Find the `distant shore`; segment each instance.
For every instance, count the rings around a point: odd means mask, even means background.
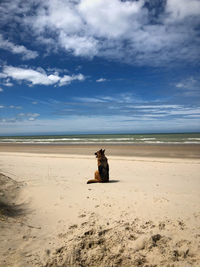
[[[94,152],[100,148],[106,149],[107,155],[116,156],[126,156],[149,157],[155,157],[178,158],[200,158],[200,144],[122,144],[124,145],[118,144],[87,144],[83,145],[71,144],[64,144],[60,145],[56,144],[20,144],[0,143],[0,152],[7,152],[40,153],[62,154],[85,155],[93,155]]]

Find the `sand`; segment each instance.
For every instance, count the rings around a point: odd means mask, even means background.
[[[122,156],[145,157],[162,157],[167,158],[165,157],[172,158],[200,158],[200,144],[138,144],[129,144],[119,145],[121,144],[116,145],[106,144],[98,145],[92,144],[88,145],[80,145],[72,144],[74,145],[65,144],[61,145],[51,144],[10,144],[0,143],[0,152],[20,152],[24,153],[24,152],[52,154],[57,154],[80,155],[88,155],[90,156],[101,147],[105,148],[109,153],[110,156]]]
[[[148,156],[111,156],[108,149],[107,154],[110,167],[110,183],[86,185],[87,179],[92,178],[96,167],[96,158],[92,155],[78,155],[59,153],[14,152],[0,152],[0,182],[1,189],[0,194],[0,199],[9,204],[15,212],[7,213],[2,209],[0,216],[0,266],[157,266],[200,266],[200,257],[199,253],[200,245],[200,158],[183,157],[179,158]]]

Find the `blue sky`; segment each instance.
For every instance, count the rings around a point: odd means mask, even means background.
[[[200,0],[151,0],[128,1],[112,0],[107,1],[101,0],[48,0],[44,1],[32,0],[27,1],[19,0],[12,1],[2,0],[0,6],[0,135],[68,133],[141,133],[164,132],[189,132],[200,131],[200,4]]]

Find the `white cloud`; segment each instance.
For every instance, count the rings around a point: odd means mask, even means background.
[[[144,5],[145,0],[135,1],[129,1],[111,0],[107,1],[99,0],[92,1],[88,0],[73,1],[53,0],[41,5],[35,17],[31,18],[27,17],[27,22],[35,29],[35,33],[45,32],[47,28],[50,32],[56,33],[58,39],[53,43],[63,48],[68,52],[72,53],[76,56],[82,56],[87,57],[100,56],[128,61],[130,63],[141,65],[156,65],[169,63],[172,60],[197,61],[200,55],[198,48],[200,44],[198,36],[198,31],[196,27],[199,21],[198,16],[200,12],[198,0],[168,0],[165,7],[163,3],[164,11],[156,20],[154,16]],[[183,21],[187,17],[196,18],[190,23]],[[178,17],[180,23],[177,26],[176,18]],[[149,23],[152,18],[156,23]],[[154,10],[158,3],[155,2]]]
[[[160,131],[162,128],[162,132],[177,131],[185,131],[186,128],[193,131],[198,130],[199,132],[199,117],[195,118],[176,118],[172,119],[172,118],[166,120],[150,117],[124,116],[120,115],[114,116],[105,116],[101,115],[97,116],[73,116],[66,118],[44,119],[37,119],[37,121],[32,120],[27,120],[21,121],[12,119],[12,120],[1,119],[0,122],[1,127],[0,128],[0,134],[32,133],[36,133],[63,132],[71,133],[78,132],[97,132],[101,133],[110,132],[123,132],[125,128],[127,132],[135,132],[133,133],[142,132],[149,132],[149,128],[153,132]]]
[[[108,80],[104,78],[100,78],[95,81],[97,82],[104,82]]]
[[[48,76],[48,78],[51,82],[52,80],[52,83],[57,83],[60,79],[60,77],[56,75],[52,74]]]
[[[2,35],[1,33],[0,36],[0,48],[6,50],[7,50],[14,54],[22,54],[22,59],[27,60],[36,58],[38,55],[39,54],[35,51],[30,50],[25,47],[22,45],[17,45],[13,43],[8,40],[5,40]]]
[[[193,77],[189,77],[182,80],[175,84],[175,87],[178,88],[178,94],[183,95],[181,96],[192,97],[196,97],[200,95],[200,81],[199,77],[195,78]]]
[[[34,28],[41,33],[41,32],[45,31],[46,27],[47,27],[59,30],[67,30],[68,33],[73,33],[80,29],[80,27],[82,23],[80,16],[78,16],[77,12],[74,7],[73,3],[69,1],[67,2],[63,0],[47,0],[47,1],[40,3],[38,10],[37,16],[32,18],[25,18],[25,20],[29,23],[34,24]]]
[[[78,4],[78,9],[88,26],[88,30],[95,35],[101,37],[106,38],[104,37],[111,38],[116,38],[127,35],[133,26],[132,23],[133,19],[135,21],[133,31],[137,26],[137,16],[141,16],[142,8],[144,1],[131,2],[131,1],[122,2],[117,0],[109,0],[105,5],[105,1],[101,0],[89,1],[91,0],[81,0],[79,6]]]
[[[0,79],[8,77],[7,76],[7,75],[3,73],[0,73]]]
[[[116,104],[118,107],[119,105],[120,104],[125,105],[133,103],[140,103],[141,101],[142,100],[136,97],[131,93],[119,93],[121,94],[116,94],[111,96],[105,95],[102,96],[102,95],[94,97],[78,97],[72,98],[75,100],[80,102],[89,103],[109,103],[109,107],[111,103]],[[144,102],[143,100],[142,102]]]
[[[7,77],[10,77],[15,80],[24,80],[29,82],[33,84],[33,85],[38,84],[49,85],[54,83],[53,81],[49,79],[47,75],[44,74],[34,70],[30,69],[19,68],[19,67],[6,66],[3,70],[3,73],[7,75]]]
[[[41,115],[38,113],[27,113],[26,115],[30,117],[34,117],[35,118]]]
[[[17,115],[21,117],[31,117],[36,118],[40,116],[40,114],[38,113],[18,113]]]
[[[41,115],[38,113],[26,113],[25,116],[27,116],[29,121],[34,121]]]
[[[60,38],[59,36],[60,45],[68,51],[72,52],[75,56],[83,56],[92,57],[96,55],[98,51],[97,45],[98,47],[98,41],[91,37],[81,37],[76,35],[70,36],[64,33],[65,32],[60,32]]]
[[[107,1],[101,0],[74,0],[70,1],[60,0],[51,0],[41,1],[37,0],[23,1],[18,0],[14,1],[10,1],[2,4],[0,10],[0,22],[5,25],[8,24],[16,27],[19,25],[24,29],[30,29],[22,33],[30,37],[34,36],[34,42],[38,44],[42,44],[46,46],[48,52],[62,50],[69,54],[91,58],[95,56],[124,61],[132,64],[143,65],[165,65],[176,62],[181,62],[198,63],[200,58],[200,52],[199,48],[200,44],[199,34],[200,12],[200,0],[181,0],[151,1],[147,0],[129,1],[111,0]],[[147,8],[149,4],[152,8]]]
[[[132,108],[135,110],[138,110],[140,115],[143,113],[149,113],[149,115],[144,114],[146,115],[144,116],[174,116],[178,115],[182,116],[185,115],[200,114],[200,108],[198,107],[189,107],[182,105],[172,105],[174,104],[168,105],[165,104],[161,105],[129,105],[125,107]]]
[[[169,110],[168,109],[167,114],[174,115],[194,115],[192,114],[200,115],[200,108],[183,108],[179,110]]]
[[[4,108],[17,109],[22,109],[22,107],[17,105],[11,105],[7,106],[3,105],[0,105],[0,108]]]
[[[16,125],[19,123],[23,125],[25,123],[29,121],[33,121],[37,120],[40,115],[39,113],[19,113],[14,117],[4,118],[0,118],[0,125],[2,124],[6,127],[13,124]]]
[[[25,113],[20,113],[17,115],[21,117],[25,116]]]
[[[101,110],[101,113],[108,116],[111,115],[119,115],[125,113],[129,116],[140,118],[140,119],[148,117],[149,118],[151,117],[155,119],[161,117],[165,120],[170,117],[171,119],[176,118],[187,117],[193,115],[200,115],[200,107],[195,105],[191,105],[165,104],[161,102],[157,102],[158,104],[153,103],[151,104],[141,99],[134,98],[134,96],[129,94],[125,94],[120,94],[112,96],[80,97],[76,97],[71,100],[76,101],[68,103],[68,108],[76,106],[75,114],[79,113],[80,114],[91,114],[95,115],[99,114],[99,110]],[[67,114],[64,109],[57,113],[62,115]]]
[[[138,109],[169,109],[176,108],[176,109],[181,107],[181,105],[168,105],[162,104],[164,105],[142,105],[128,106],[130,107]]]
[[[170,14],[170,19],[177,20],[182,20],[190,16],[199,16],[200,12],[200,1],[196,0],[189,0],[191,1],[185,0],[168,0],[167,3],[166,8],[166,12],[169,12]]]
[[[200,85],[200,80],[198,79],[193,78],[195,77],[188,77],[190,78],[186,78],[180,82],[174,85],[178,88],[188,88],[186,89],[192,88],[197,85]]]
[[[59,86],[62,86],[70,83],[75,80],[82,81],[86,80],[85,79],[85,76],[81,74],[77,74],[79,75],[74,75],[70,76],[68,75],[64,75],[61,79],[60,77]]]
[[[177,83],[175,86],[178,88],[184,88],[185,87],[183,83]]]
[[[78,101],[82,103],[105,103],[106,101],[100,98],[90,97],[75,97],[74,100],[77,101]]]
[[[194,118],[200,118],[200,114],[197,114],[193,115],[187,115],[187,117]]]
[[[3,92],[3,90],[0,86],[0,92]]]
[[[13,86],[13,83],[10,82],[10,78],[4,79],[8,76],[5,74],[1,76],[4,76],[4,78],[2,84],[3,85],[9,87]],[[1,72],[0,74],[1,75]]]
[[[15,109],[21,109],[23,107],[15,105],[11,105],[7,107],[10,107],[8,108]]]
[[[65,75],[62,77],[59,76],[54,74],[47,75],[45,71],[41,69],[36,70],[23,68],[10,66],[5,66],[3,69],[3,73],[2,73],[4,77],[12,78],[14,80],[20,81],[24,81],[28,82],[33,85],[39,84],[42,85],[54,85],[59,84],[57,85],[62,86],[70,83],[75,80],[82,81],[86,78],[83,74],[79,74],[70,76],[69,75]]]

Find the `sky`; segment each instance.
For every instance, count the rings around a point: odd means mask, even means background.
[[[43,1],[35,0],[1,0],[0,5],[0,135],[51,134],[98,133],[151,133],[174,132],[200,132],[200,0],[91,0],[47,0]]]

